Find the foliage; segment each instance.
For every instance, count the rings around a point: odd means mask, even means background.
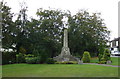
[[[16,55],[16,62],[19,63],[25,63],[25,55],[21,53],[17,54]]]
[[[26,59],[25,57],[26,63],[31,64],[38,64],[40,61],[40,57],[27,57]]]
[[[9,64],[17,62],[16,61],[16,57],[15,52],[2,52],[2,64],[4,65],[5,64]]]
[[[24,58],[36,57],[32,54],[28,54],[24,56],[26,57]]]
[[[1,5],[0,11],[1,10],[2,19],[0,21],[2,24],[1,23],[2,27],[0,27],[0,30],[2,30],[2,37],[1,35],[2,39],[2,47],[7,49],[12,48],[12,49],[15,47],[13,47],[15,35],[14,37],[15,30],[14,32],[15,28],[15,25],[13,21],[12,20],[13,16],[13,12],[12,14],[10,10],[12,9],[8,6],[7,6],[5,2],[1,1],[0,3]]]
[[[85,51],[83,54],[82,61],[83,59],[83,63],[90,63],[90,61],[91,57],[89,52]]]
[[[32,53],[34,56],[39,56],[39,51],[35,49],[34,49]]]
[[[109,49],[104,49],[104,50],[103,54],[99,54],[98,59],[99,57],[99,61],[106,61],[111,60],[110,56],[110,52]]]
[[[26,54],[26,52],[28,52],[30,42],[29,44],[28,39],[29,29],[28,24],[30,23],[28,19],[27,18],[27,13],[26,15],[27,9],[27,8],[25,4],[21,4],[21,8],[18,13],[16,17],[17,17],[17,18],[14,23],[15,25],[15,33],[16,31],[15,35],[16,35],[14,43],[15,43],[15,47],[17,51],[18,52]]]
[[[99,54],[99,58],[98,56],[99,60],[99,63],[103,64],[100,62],[102,62],[106,61],[106,63],[109,59],[111,62],[110,51],[109,49],[104,49],[104,50],[103,54]],[[105,62],[104,64],[106,64]]]
[[[99,62],[97,63],[99,64],[106,64],[106,61],[101,61]]]
[[[105,60],[106,61],[111,60],[110,54],[110,50],[109,49],[105,49],[104,54],[104,56],[103,56]]]
[[[41,64],[46,63],[48,57],[46,53],[41,53],[43,54],[40,54],[41,59],[40,57],[40,63],[43,63]]]
[[[41,57],[39,56],[35,56],[31,54],[27,54],[29,55],[25,55],[25,57],[26,63],[31,64],[39,64],[40,62]]]
[[[119,62],[118,62],[120,58],[120,57],[111,57],[111,60],[113,62],[109,65],[117,65],[115,66],[119,65],[120,66]],[[98,59],[98,57],[94,57],[93,59],[92,57],[90,63],[100,63]],[[102,60],[104,61],[104,57]]]
[[[69,31],[69,46],[71,50],[71,53],[80,53],[78,54],[82,55],[82,52],[87,51],[89,51],[91,53],[96,53],[100,52],[98,51],[100,48],[100,46],[102,46],[106,45],[106,43],[108,40],[110,31],[108,30],[103,21],[104,20],[100,18],[100,13],[94,13],[90,15],[91,14],[87,11],[81,10],[79,12],[72,16],[70,15],[68,16],[69,20],[68,18],[69,29],[68,27]],[[93,54],[91,55],[95,55],[97,54]]]
[[[56,62],[52,59],[54,58],[48,58],[46,62],[48,64],[54,64]]]
[[[55,64],[78,64],[77,61],[65,61],[63,62],[55,62]]]
[[[19,50],[20,53],[26,54],[26,49],[22,47],[20,47]]]
[[[25,58],[26,62],[26,63],[31,64],[36,64],[36,57],[31,57],[29,58]]]
[[[1,2],[2,25],[3,27],[2,31],[3,35],[2,40],[3,44],[3,48],[7,48],[7,49],[11,48],[14,50],[16,50],[16,54],[20,53],[27,54],[33,54],[36,56],[41,56],[41,63],[45,63],[47,59],[47,58],[51,58],[59,54],[61,50],[63,41],[63,31],[64,29],[63,17],[68,17],[68,21],[67,25],[69,26],[68,29],[68,34],[69,46],[71,50],[71,54],[78,55],[82,55],[83,53],[81,52],[87,51],[91,52],[92,57],[97,55],[98,52],[101,52],[102,48],[102,47],[106,47],[106,43],[108,40],[110,31],[108,30],[103,21],[104,20],[100,18],[100,14],[98,13],[94,13],[90,15],[89,12],[85,11],[80,11],[74,15],[71,15],[70,11],[63,11],[56,9],[45,9],[39,8],[36,13],[38,19],[34,19],[34,17],[30,19],[27,18],[27,7],[24,3],[22,6],[20,10],[16,16],[13,16],[13,13],[10,12],[11,8],[8,6],[3,2]],[[16,21],[11,20],[14,18],[12,17],[16,17],[18,18],[14,20]]]
[[[99,58],[99,62],[103,56],[103,55],[99,53],[98,58]]]

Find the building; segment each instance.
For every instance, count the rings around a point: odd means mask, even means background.
[[[119,56],[120,54],[120,37],[116,38],[114,40],[110,41],[110,47],[111,55],[115,56]]]

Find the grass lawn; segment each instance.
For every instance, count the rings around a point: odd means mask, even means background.
[[[93,59],[92,57],[90,63],[98,63],[98,59],[99,61],[98,57],[94,57]]]
[[[120,62],[119,61],[120,61],[120,57],[111,57],[112,62],[111,65],[119,65],[120,66]],[[119,61],[118,60],[119,60]],[[119,62],[119,63],[118,63]]]
[[[2,66],[0,64],[0,79],[2,76]]]
[[[97,65],[93,65],[85,64],[81,65],[77,64],[11,64],[9,65],[3,65],[3,77],[118,77],[118,67],[112,67]]]
[[[118,64],[119,61],[117,60],[120,60],[120,57],[111,57],[112,63],[109,65],[119,65],[120,67],[120,64]],[[91,63],[97,63],[98,61],[98,57],[93,57],[95,58],[91,58]]]

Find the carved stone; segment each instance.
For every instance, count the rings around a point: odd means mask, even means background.
[[[59,62],[70,61],[78,61],[79,59],[75,57],[74,57],[70,54],[70,50],[68,46],[68,36],[67,29],[64,29],[64,33],[63,46],[61,52],[61,54],[53,58],[55,60]]]
[[[107,64],[110,64],[113,63],[109,60],[108,59]]]

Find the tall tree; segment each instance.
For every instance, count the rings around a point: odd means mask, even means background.
[[[1,6],[1,10],[0,8],[2,16],[2,21],[1,19],[2,23],[1,21],[2,25],[2,47],[8,49],[9,48],[13,48],[15,33],[14,35],[14,30],[15,26],[13,21],[12,20],[13,16],[13,12],[12,14],[10,10],[12,9],[8,6],[7,6],[5,2],[0,2]]]
[[[46,52],[50,57],[56,56],[54,55],[60,52],[61,43],[63,41],[61,40],[62,36],[62,27],[63,29],[62,19],[64,14],[59,10],[54,10],[48,9],[50,10],[45,10],[41,8],[39,9],[38,9],[37,13],[36,13],[39,18],[39,20],[35,20],[35,19],[32,20],[34,24],[35,21],[36,25],[34,26],[33,27],[34,31],[30,33],[32,34],[29,35],[33,35],[33,33],[36,39],[35,40],[39,39],[38,40],[35,44],[34,42],[35,47],[39,47],[37,48],[41,49],[42,52]],[[33,40],[32,36],[31,37]]]
[[[16,49],[18,53],[21,52],[22,53],[26,53],[27,49],[27,47],[26,47],[28,42],[28,38],[29,30],[28,32],[29,28],[29,25],[28,27],[29,21],[27,18],[27,13],[26,15],[27,9],[25,2],[24,1],[21,5],[21,9],[18,14],[17,20],[15,20],[16,32],[16,39],[15,43],[16,45]]]
[[[83,51],[87,50],[88,51],[92,53],[90,54],[96,54],[100,48],[101,46],[105,46],[108,40],[110,31],[107,28],[103,22],[103,19],[100,18],[100,14],[98,13],[94,13],[91,15],[90,16],[89,12],[85,11],[79,11],[76,15],[72,16],[69,16],[69,42],[70,48],[72,53],[83,54]]]

